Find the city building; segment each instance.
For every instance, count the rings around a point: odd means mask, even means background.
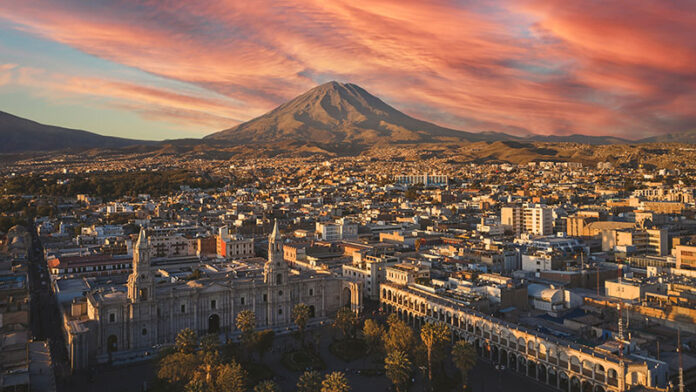
[[[553,234],[553,210],[543,205],[528,205],[526,206],[510,206],[501,208],[501,224],[514,232],[514,233],[519,234],[524,232],[536,235],[549,235]]]
[[[114,286],[92,290],[83,297],[73,299],[65,313],[65,332],[72,369],[83,369],[93,364],[107,362],[120,352],[147,350],[158,344],[172,343],[180,330],[190,328],[200,334],[210,333],[230,335],[237,332],[234,319],[241,310],[249,310],[255,313],[258,327],[285,328],[293,324],[291,316],[292,306],[301,302],[309,305],[312,319],[330,318],[340,307],[346,305],[359,312],[362,301],[362,288],[360,284],[327,274],[294,274],[283,259],[282,239],[276,224],[269,238],[268,257],[261,276],[231,278],[228,274],[195,280],[164,283],[156,277],[150,262],[151,247],[142,229],[133,253],[133,270],[125,287]]]

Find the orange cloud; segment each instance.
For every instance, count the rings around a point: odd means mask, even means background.
[[[489,4],[447,1],[377,0],[369,2],[308,0],[291,2],[260,0],[252,3],[233,1],[191,2],[181,0],[137,2],[129,1],[84,4],[77,0],[57,2],[33,0],[0,4],[0,15],[27,32],[71,46],[93,55],[170,79],[194,84],[210,92],[208,96],[194,96],[138,84],[132,81],[101,81],[92,93],[103,94],[144,115],[191,123],[206,117],[223,128],[251,118],[325,80],[336,79],[354,82],[413,115],[465,130],[552,134],[557,133],[612,134],[617,136],[638,137],[696,126],[694,107],[696,80],[695,5],[685,1],[663,2],[529,0]],[[67,85],[53,88],[87,95],[89,87],[65,78]],[[133,102],[145,102],[158,109],[139,109]]]

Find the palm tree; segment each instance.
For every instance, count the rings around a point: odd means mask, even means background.
[[[425,346],[427,351],[428,373],[428,378],[431,383],[432,381],[433,356],[438,354],[443,345],[450,341],[450,334],[449,327],[443,323],[428,323],[423,326],[420,335],[421,339]]]
[[[236,320],[236,327],[244,333],[248,333],[253,332],[256,327],[256,320],[255,315],[252,311],[248,310],[243,310],[237,315]]]
[[[401,351],[408,353],[412,352],[416,344],[416,338],[413,329],[401,320],[400,321],[394,313],[387,318],[388,329],[387,333],[383,334],[384,348],[386,352]]]
[[[387,377],[392,381],[398,391],[401,391],[402,389],[407,383],[409,379],[412,367],[412,364],[407,355],[402,351],[391,351],[385,359],[385,369]]]
[[[216,390],[222,392],[246,392],[246,384],[247,374],[240,364],[233,360],[231,363],[220,366],[217,377],[215,381]]]
[[[253,342],[253,333],[256,327],[256,320],[255,315],[252,311],[248,310],[243,310],[237,315],[236,320],[236,325],[238,329],[242,331],[242,343],[246,346],[247,350],[251,349]]]
[[[322,382],[321,392],[350,392],[350,387],[347,378],[343,372],[336,371],[328,374]]]
[[[364,341],[367,346],[369,354],[375,352],[373,351],[379,350],[381,341],[385,331],[384,327],[375,321],[371,319],[366,319],[361,334]]]
[[[469,371],[473,368],[476,363],[477,359],[475,348],[470,344],[463,340],[459,340],[453,345],[452,352],[452,358],[455,365],[462,373],[462,381],[464,390],[467,390],[468,375]]]
[[[317,371],[313,370],[311,371],[306,371],[299,377],[297,385],[298,392],[321,392],[322,384],[322,375]]]
[[[281,390],[277,383],[271,380],[265,380],[256,385],[253,390],[255,392],[280,392]]]
[[[357,320],[355,313],[348,307],[344,307],[339,309],[336,315],[334,322],[334,326],[342,331],[344,338],[348,338],[351,336],[350,334]]]
[[[310,317],[311,312],[309,306],[303,303],[298,303],[293,307],[292,312],[292,317],[294,322],[298,327],[300,333],[301,341],[302,345],[304,345],[304,333],[306,325]]]
[[[182,330],[181,330],[175,339],[175,344],[177,351],[184,353],[193,353],[198,345],[198,342],[196,334],[191,328],[187,328]]]

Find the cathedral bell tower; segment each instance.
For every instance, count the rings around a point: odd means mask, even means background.
[[[268,260],[265,264],[264,269],[264,283],[271,285],[282,285],[287,283],[288,275],[288,267],[284,260],[283,253],[283,244],[276,219],[273,230],[269,237],[268,254]]]
[[[153,300],[154,294],[154,280],[151,271],[149,242],[145,234],[145,229],[141,228],[137,242],[133,252],[133,261],[132,272],[128,279],[128,296],[132,303],[147,301]]]

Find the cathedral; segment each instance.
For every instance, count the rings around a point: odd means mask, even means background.
[[[141,230],[133,254],[133,269],[128,279],[127,291],[114,289],[108,290],[100,289],[85,294],[86,308],[82,316],[76,318],[74,310],[64,318],[72,369],[84,368],[95,363],[103,363],[120,353],[151,349],[158,345],[172,344],[180,330],[190,328],[200,335],[211,333],[229,336],[236,332],[235,320],[238,313],[246,309],[255,313],[258,328],[283,330],[294,325],[291,315],[294,304],[303,303],[309,306],[311,317],[316,320],[332,318],[341,306],[350,306],[355,312],[361,308],[362,288],[358,284],[327,273],[293,271],[283,259],[283,242],[276,222],[269,238],[268,257],[261,275],[249,277],[230,277],[226,274],[187,281],[170,282],[158,280],[150,263],[150,246],[144,230]]]

